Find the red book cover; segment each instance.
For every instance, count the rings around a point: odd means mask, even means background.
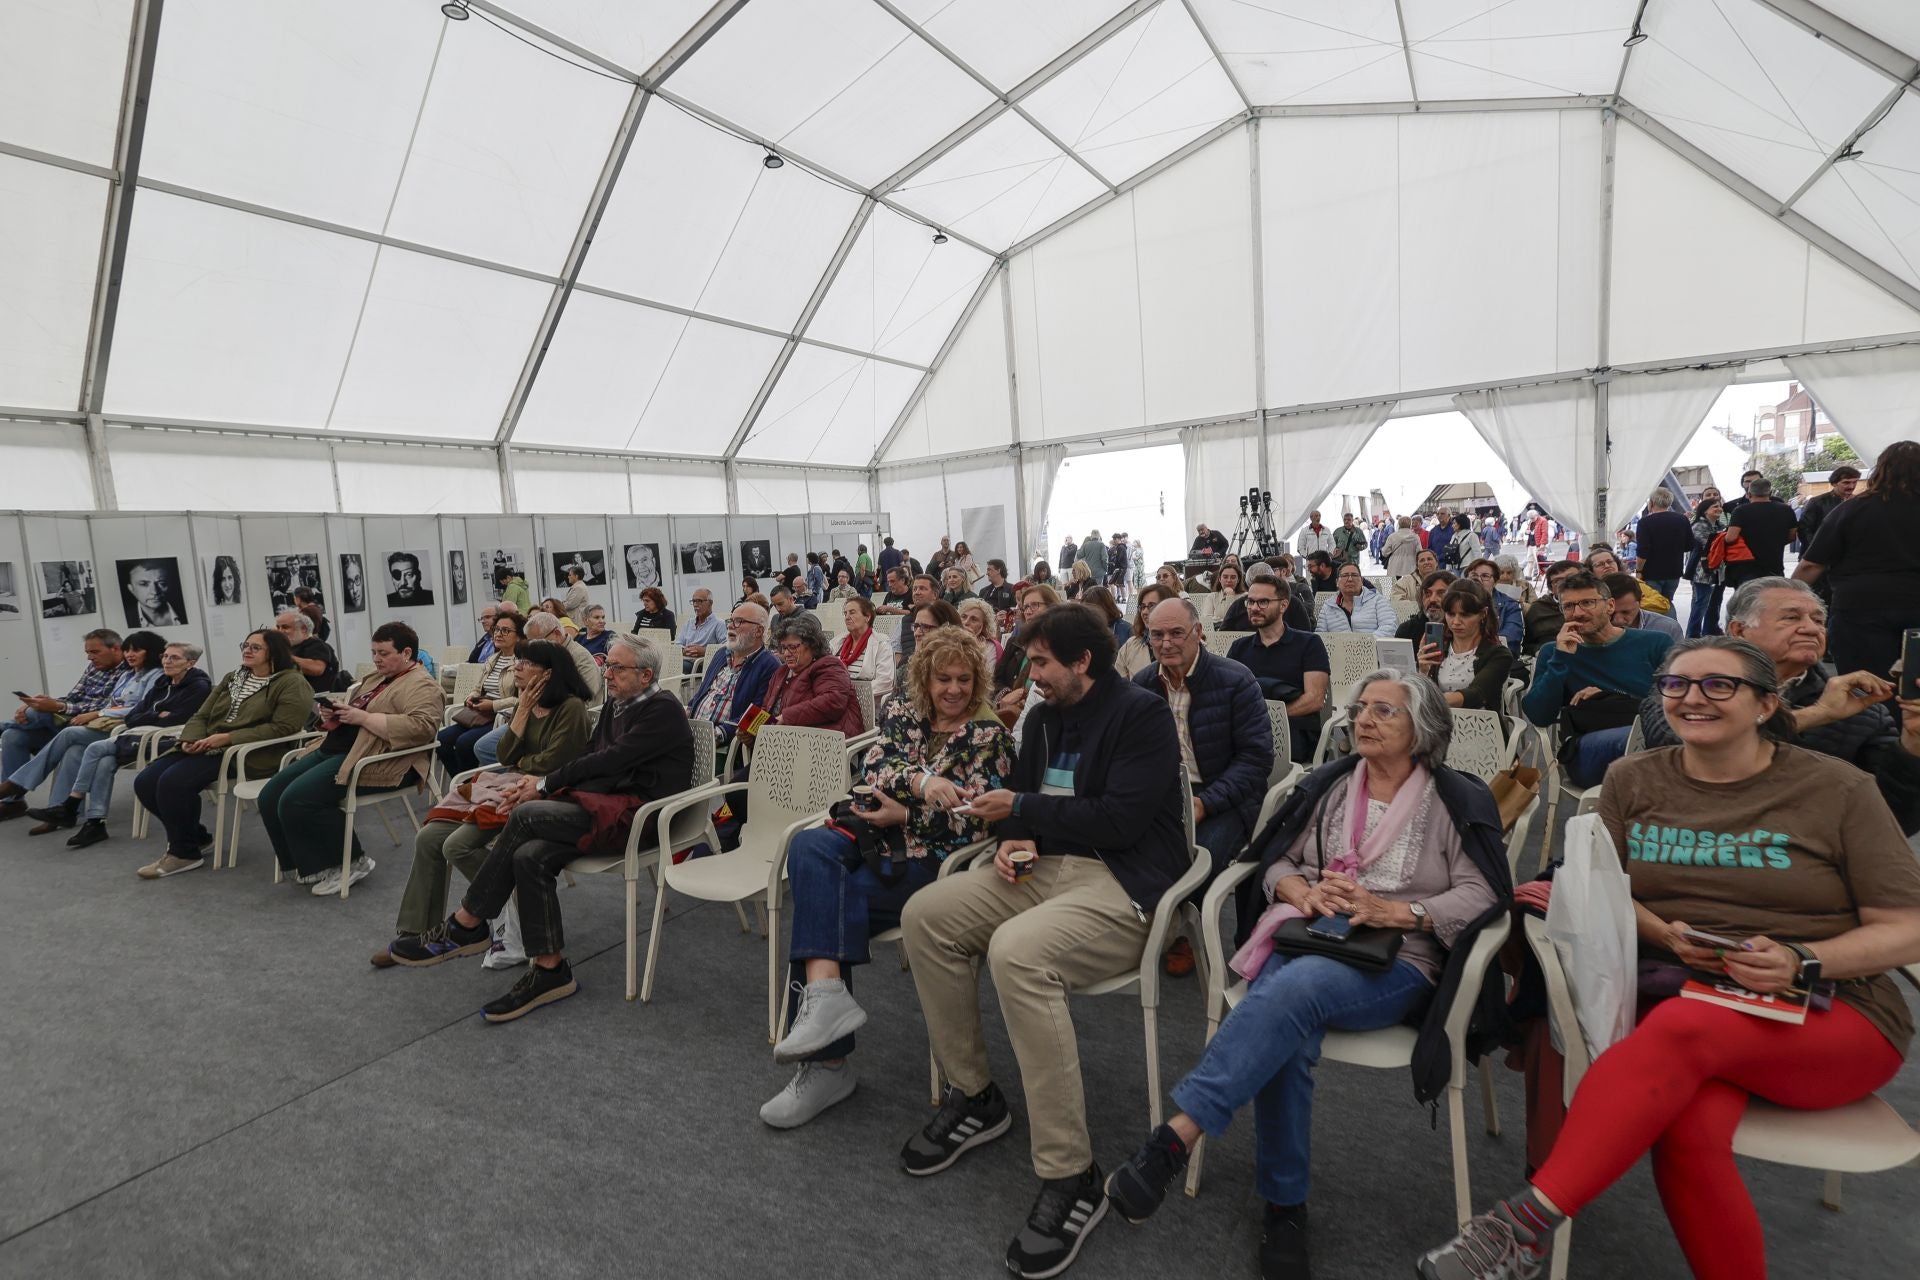
[[[1700,1000],[1759,1017],[1795,1024],[1804,1024],[1808,1011],[1808,993],[1803,990],[1791,990],[1770,994],[1759,994],[1742,987],[1723,974],[1711,974],[1694,971],[1679,993],[1682,998]]]

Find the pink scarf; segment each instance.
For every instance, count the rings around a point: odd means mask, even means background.
[[[1322,873],[1333,872],[1355,879],[1390,847],[1412,819],[1431,779],[1423,765],[1416,763],[1370,836],[1363,837],[1369,799],[1368,766],[1364,761],[1354,770],[1349,785],[1350,800],[1344,834],[1344,850],[1327,862]],[[1263,914],[1245,945],[1231,959],[1228,966],[1249,981],[1258,976],[1273,953],[1273,936],[1285,921],[1303,917],[1304,913],[1284,901],[1275,901]]]

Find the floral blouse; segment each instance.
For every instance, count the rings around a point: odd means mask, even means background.
[[[886,703],[880,728],[881,740],[870,747],[863,763],[864,781],[904,805],[909,812],[904,827],[907,856],[941,858],[990,834],[986,823],[950,813],[938,813],[922,803],[908,787],[913,777],[927,770],[950,781],[966,793],[1002,788],[1014,764],[1014,741],[1006,727],[987,710],[933,750],[934,734],[929,720],[916,715],[910,699],[899,695]]]

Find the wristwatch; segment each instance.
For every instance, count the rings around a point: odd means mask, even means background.
[[[1799,962],[1796,984],[1801,989],[1809,990],[1821,980],[1822,963],[1806,945],[1787,941],[1784,945],[1795,954]]]
[[[1415,923],[1415,930],[1421,932],[1427,932],[1430,926],[1430,919],[1428,911],[1424,904],[1418,901],[1408,903],[1410,913],[1414,916]]]

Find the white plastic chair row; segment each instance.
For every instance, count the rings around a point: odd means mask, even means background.
[[[1381,666],[1376,638],[1368,633],[1335,632],[1320,636],[1329,654],[1329,711],[1324,721],[1312,763],[1316,767],[1325,762],[1332,753],[1336,733],[1350,728],[1344,707],[1335,705],[1335,700],[1347,697],[1357,682]]]

